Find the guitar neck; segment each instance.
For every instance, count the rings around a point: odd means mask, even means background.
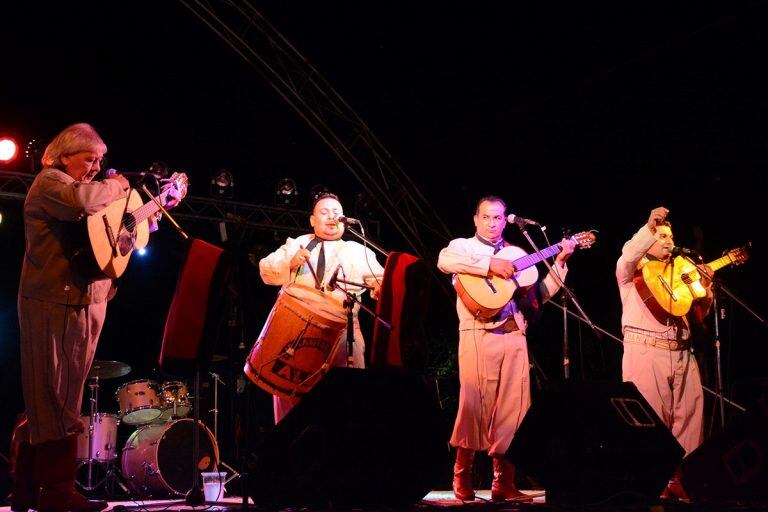
[[[726,255],[713,261],[708,263],[708,265],[714,272],[732,263],[733,262],[729,255]]]
[[[149,216],[154,214],[160,210],[160,208],[154,200],[150,200],[136,210],[132,212],[132,214],[137,224],[148,218]],[[166,198],[170,190],[166,190],[154,198],[163,205],[166,203]]]
[[[536,253],[524,256],[513,261],[514,264],[517,271],[521,271],[534,265],[549,257],[557,255],[560,251],[562,244],[558,243],[547,247]]]

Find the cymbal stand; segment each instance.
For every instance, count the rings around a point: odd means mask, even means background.
[[[213,372],[209,372],[214,381],[214,407],[208,412],[212,412],[214,416],[214,438],[218,446],[218,384],[225,386],[227,385],[221,379],[219,375]],[[231,476],[225,480],[224,485],[225,485],[236,478],[238,478],[242,475],[225,462],[220,460],[219,464],[225,467],[231,472]]]

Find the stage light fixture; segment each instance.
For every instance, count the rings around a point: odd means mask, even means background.
[[[146,247],[142,247],[136,251],[138,255],[142,257],[146,255],[148,251]]]
[[[228,199],[233,197],[234,193],[234,181],[232,173],[226,169],[222,169],[211,179],[210,194],[211,196],[217,198],[224,198]]]
[[[298,198],[298,191],[295,180],[286,177],[277,182],[275,193],[275,204],[279,206],[295,206]]]
[[[0,163],[8,163],[14,160],[18,153],[18,146],[15,140],[10,137],[2,136],[0,139]]]

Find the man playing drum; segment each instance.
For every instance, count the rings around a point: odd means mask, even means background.
[[[278,314],[284,297],[290,295],[292,303],[302,305],[301,310],[316,311],[319,317],[327,318],[329,326],[342,326],[346,316],[343,305],[346,293],[328,284],[336,277],[341,280],[371,286],[371,297],[377,298],[384,270],[371,250],[357,242],[342,240],[344,225],[338,220],[344,212],[336,194],[324,193],[315,200],[310,218],[313,233],[287,239],[284,245],[260,261],[260,275],[266,284],[282,286],[281,295],[269,316],[257,344],[269,339],[269,331],[276,330],[282,334],[281,339],[285,342],[290,342],[289,338],[300,338],[308,322],[298,317],[294,330],[286,329],[286,325],[272,325],[274,320],[290,317]],[[326,341],[333,342],[335,353],[330,356],[332,366],[345,366],[347,358],[346,331],[344,326],[335,331],[331,328],[325,329],[325,336],[335,338]],[[354,306],[354,340],[352,354],[354,368],[365,367],[365,345],[358,319],[359,305]],[[275,395],[274,400],[275,423],[281,420],[297,400]],[[359,297],[366,289],[354,285],[340,284],[347,291]],[[246,371],[253,380],[253,370],[246,365]]]

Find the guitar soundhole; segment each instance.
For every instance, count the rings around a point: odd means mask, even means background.
[[[135,218],[132,214],[128,213],[123,218],[123,227],[128,231],[132,233],[133,233],[136,228],[136,222]]]

